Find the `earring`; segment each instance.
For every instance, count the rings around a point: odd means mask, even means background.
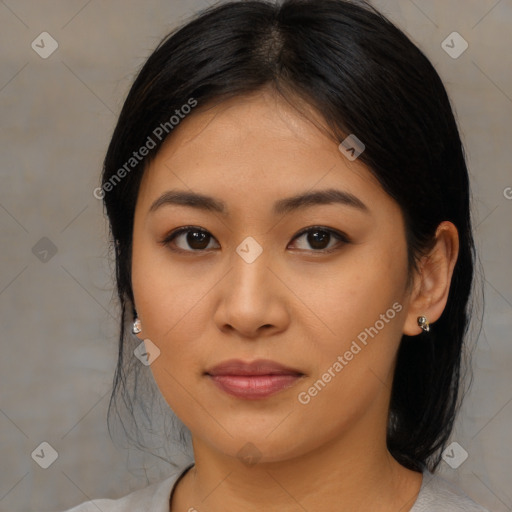
[[[419,316],[417,319],[417,323],[419,327],[421,327],[423,331],[428,332],[429,332],[430,328],[429,322],[425,316]]]
[[[136,318],[132,326],[132,333],[135,334],[139,334],[142,330],[141,326],[141,322],[139,318]]]

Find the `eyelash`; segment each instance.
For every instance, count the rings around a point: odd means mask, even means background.
[[[312,249],[309,251],[316,253],[330,253],[340,249],[342,245],[350,243],[349,237],[344,233],[322,226],[312,226],[303,229],[292,238],[292,242],[306,234],[317,231],[328,234],[336,239],[338,242],[335,246],[328,249],[320,249],[318,250]],[[208,249],[195,249],[187,250],[179,248],[175,248],[171,247],[171,242],[180,235],[192,232],[206,233],[211,236],[212,239],[216,239],[207,230],[194,226],[184,226],[173,231],[166,236],[165,239],[160,242],[163,246],[169,247],[172,251],[182,253],[202,253],[208,251]]]

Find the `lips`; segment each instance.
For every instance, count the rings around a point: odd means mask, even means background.
[[[276,375],[304,375],[299,370],[287,367],[271,360],[265,360],[261,359],[250,362],[245,362],[241,360],[232,359],[219,364],[208,370],[206,373],[213,376],[222,375],[247,376]]]
[[[252,400],[267,398],[294,385],[304,374],[297,369],[291,368],[269,360],[257,360],[250,362],[246,362],[239,360],[229,360],[215,366],[204,372],[218,388],[230,395],[239,398]]]

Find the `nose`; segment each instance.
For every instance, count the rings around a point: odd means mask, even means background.
[[[234,252],[231,258],[231,268],[226,277],[221,282],[218,291],[220,298],[214,316],[214,320],[220,331],[227,333],[237,333],[240,337],[254,339],[273,335],[286,329],[290,321],[290,316],[287,289],[276,276],[277,268],[269,253],[264,250],[258,258],[250,263],[244,260],[238,253]]]

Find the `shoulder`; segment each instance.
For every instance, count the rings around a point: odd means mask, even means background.
[[[84,502],[64,512],[98,512],[99,509],[103,512],[132,512],[135,510],[142,512],[169,512],[169,499],[174,486],[179,478],[189,467],[178,471],[166,479],[133,492],[117,499],[97,499]]]
[[[426,471],[423,474],[423,480],[419,495],[413,507],[410,512],[490,512],[476,503],[470,498],[459,488],[441,477]]]

